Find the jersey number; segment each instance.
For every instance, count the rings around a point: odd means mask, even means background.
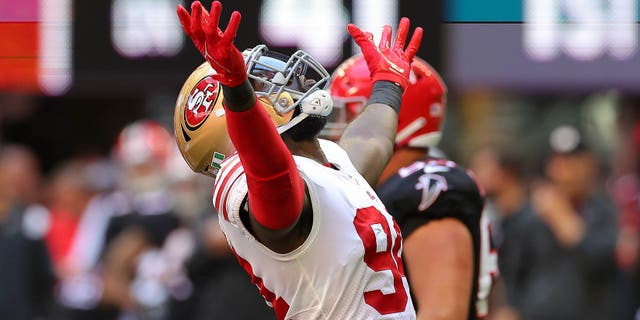
[[[395,237],[392,236],[388,221],[380,211],[374,207],[358,208],[354,222],[355,227],[364,245],[365,250],[364,261],[370,269],[376,272],[384,272],[390,274],[393,279],[393,290],[383,288],[383,289],[364,292],[364,298],[366,303],[372,307],[382,315],[401,312],[405,310],[408,300],[407,292],[403,281],[404,271],[400,255],[401,243],[402,240],[399,228],[394,222]]]

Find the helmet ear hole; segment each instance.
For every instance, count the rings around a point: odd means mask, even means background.
[[[312,116],[316,116],[327,117],[331,112],[333,108],[333,101],[330,95],[327,91],[323,90],[317,90],[312,93],[306,97],[302,99],[300,106],[300,110],[304,113],[308,114]]]

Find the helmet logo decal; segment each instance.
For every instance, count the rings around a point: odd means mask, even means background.
[[[206,121],[218,98],[219,83],[209,76],[207,76],[198,82],[189,95],[184,111],[184,118],[188,129],[194,130],[201,126]]]

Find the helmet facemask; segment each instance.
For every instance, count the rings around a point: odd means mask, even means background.
[[[290,56],[271,51],[263,44],[247,50],[243,52],[248,71],[248,77],[259,99],[264,103],[271,106],[278,114],[284,116],[291,113],[290,121],[283,124],[277,124],[279,133],[283,133],[309,116],[318,117],[325,117],[329,115],[333,106],[330,96],[325,89],[328,85],[330,76],[324,67],[316,60],[304,51],[299,50]],[[292,112],[297,108],[299,112]]]

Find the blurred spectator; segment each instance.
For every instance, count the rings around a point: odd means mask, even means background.
[[[79,212],[79,217],[72,222],[73,241],[65,246],[67,257],[65,275],[60,284],[59,297],[61,308],[55,316],[59,319],[150,319],[167,319],[170,294],[184,295],[186,278],[182,271],[182,264],[190,253],[193,241],[190,232],[183,227],[179,217],[173,210],[173,199],[170,188],[170,180],[165,168],[173,142],[170,133],[158,123],[146,119],[129,124],[121,131],[114,146],[112,159],[93,159],[66,171],[87,192],[81,204],[70,201],[74,212]],[[62,189],[66,195],[62,199],[74,199],[69,189]]]
[[[250,278],[238,263],[231,251],[218,223],[216,214],[211,207],[210,211],[202,216],[198,230],[198,240],[196,250],[185,265],[189,279],[193,285],[193,292],[186,305],[190,311],[186,314],[189,319],[197,320],[220,319],[250,320],[256,319],[265,320],[277,318],[272,308],[270,308],[251,282]]]
[[[545,179],[534,183],[531,193],[532,213],[523,215],[521,223],[509,227],[510,232],[518,237],[505,238],[503,248],[508,242],[510,263],[502,265],[502,272],[513,277],[505,277],[506,287],[515,289],[508,290],[522,319],[616,319],[615,300],[615,283],[618,277],[614,257],[617,228],[617,210],[602,188],[598,159],[583,140],[583,135],[573,126],[559,126],[552,131],[550,137],[551,152],[544,166]]]
[[[500,320],[517,319],[517,313],[515,309],[520,303],[516,301],[518,288],[513,286],[518,283],[517,276],[511,272],[519,269],[516,264],[524,262],[519,258],[520,248],[512,248],[513,245],[522,241],[512,239],[522,236],[518,231],[527,226],[523,225],[526,216],[531,214],[531,208],[528,197],[527,182],[525,174],[525,163],[521,157],[512,152],[500,147],[486,146],[475,151],[471,156],[470,167],[475,174],[479,184],[484,188],[487,199],[485,210],[492,222],[492,236],[498,252],[499,277],[495,280],[495,284],[490,299],[490,319]]]
[[[109,162],[100,158],[90,159],[71,159],[59,166],[53,173],[49,189],[51,212],[51,220],[48,236],[50,246],[56,251],[59,279],[56,292],[58,306],[52,319],[97,319],[112,318],[115,311],[99,305],[103,291],[100,269],[100,258],[104,245],[107,223],[122,201],[112,192],[115,185],[115,170]]]
[[[213,206],[211,200],[211,195],[213,188],[213,182],[209,177],[196,173],[189,167],[176,146],[172,150],[172,154],[166,164],[165,170],[170,186],[169,186],[172,197],[173,209],[180,218],[184,225],[195,231],[196,230],[202,228],[202,215],[205,211],[207,216],[212,215]]]
[[[114,149],[115,159],[121,170],[119,189],[126,206],[125,210],[118,211],[110,218],[106,232],[105,249],[103,256],[104,284],[102,302],[115,306],[119,311],[119,316],[131,319],[162,319],[167,317],[169,301],[173,295],[181,296],[188,295],[189,285],[182,271],[182,263],[191,253],[193,245],[193,237],[174,210],[174,199],[171,192],[171,182],[165,168],[175,146],[174,139],[166,128],[154,121],[144,119],[127,125],[120,133]]]
[[[176,148],[167,168],[168,176],[171,180],[171,191],[174,202],[174,210],[195,237],[195,248],[182,267],[192,286],[188,296],[174,296],[171,303],[170,318],[175,319],[208,320],[208,319],[261,320],[276,319],[272,308],[268,307],[264,299],[256,289],[247,273],[236,260],[219,225],[211,200],[213,182],[209,177],[195,173],[191,170]]]
[[[124,201],[119,195],[114,193],[117,171],[111,163],[105,159],[97,158],[86,161],[81,168],[83,184],[86,192],[91,195],[86,205],[78,223],[75,237],[76,241],[71,246],[69,254],[72,258],[68,263],[68,267],[77,273],[83,273],[95,267],[98,261],[103,248],[107,224],[112,215],[118,210],[122,211],[124,206]]]
[[[492,235],[496,246],[501,247],[505,237],[504,233],[508,231],[509,225],[520,217],[524,210],[528,210],[528,191],[526,187],[527,182],[525,174],[525,163],[519,156],[497,147],[486,146],[475,151],[471,157],[470,168],[475,174],[479,184],[483,187],[487,198],[486,212],[495,223],[493,223]]]
[[[5,160],[7,168],[7,174],[12,182],[19,201],[26,205],[41,204],[42,200],[42,191],[43,183],[41,173],[41,168],[39,160],[32,150],[25,146],[14,144],[10,144],[3,147],[2,155]]]
[[[27,189],[38,184],[37,158],[27,149],[17,146],[7,146],[0,149],[0,284],[0,314],[3,319],[43,319],[47,317],[51,306],[52,300],[53,285],[55,280],[46,246],[42,238],[46,227],[47,214],[46,210],[39,206],[33,205],[37,200],[38,194]],[[24,173],[24,176],[17,173]]]
[[[612,193],[620,211],[619,232],[616,250],[616,257],[618,265],[621,270],[621,291],[619,296],[621,313],[621,319],[640,319],[640,313],[640,122],[637,122],[631,132],[629,143],[622,145],[635,161],[635,166],[626,169],[624,173],[617,177],[613,184]]]
[[[87,205],[93,195],[91,191],[86,187],[83,174],[84,167],[82,163],[77,160],[65,162],[55,169],[51,177],[49,185],[47,189],[47,199],[46,203],[49,209],[49,224],[45,239],[55,267],[57,272],[60,277],[64,277],[71,272],[68,268],[69,261],[72,260],[69,256],[70,250],[75,241],[76,231],[78,224]]]

